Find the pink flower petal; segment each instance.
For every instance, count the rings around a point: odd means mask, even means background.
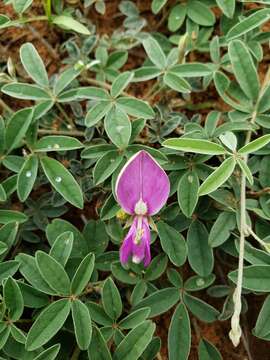
[[[130,214],[134,214],[136,204],[141,200],[147,205],[147,215],[154,215],[161,209],[167,200],[170,189],[169,179],[165,172],[151,155],[142,150],[134,155],[125,165],[119,175],[116,184],[116,191],[117,199],[124,211]]]
[[[146,217],[135,217],[132,225],[126,237],[125,238],[120,250],[120,260],[122,264],[126,264],[130,258],[135,263],[139,263],[144,261],[144,266],[148,266],[151,260],[150,248],[150,244],[151,236],[148,221]],[[137,231],[141,231],[141,235],[139,243],[136,243],[136,239]]]

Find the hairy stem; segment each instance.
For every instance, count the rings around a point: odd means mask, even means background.
[[[239,249],[238,270],[237,285],[234,294],[233,298],[234,302],[234,311],[233,315],[231,319],[231,330],[229,336],[232,342],[235,347],[239,345],[240,340],[242,331],[240,325],[240,317],[242,306],[241,297],[242,293],[243,273],[244,257],[245,237],[249,234],[249,230],[247,226],[246,219],[246,178],[242,170],[241,177],[240,207],[240,238]],[[256,120],[258,104],[263,94],[265,89],[269,82],[270,76],[270,67],[267,72],[259,94],[256,102],[250,123],[253,124]],[[251,139],[251,129],[246,133],[245,145],[249,143]],[[247,164],[248,159],[248,155],[244,155],[244,160]]]

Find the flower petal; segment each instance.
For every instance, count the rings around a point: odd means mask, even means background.
[[[151,155],[143,150],[134,155],[126,164],[121,171],[116,182],[116,193],[118,202],[125,211],[130,214],[134,214],[136,204],[141,200],[145,202],[147,206],[147,214],[150,215],[156,214],[164,205],[168,197],[170,189],[169,179],[165,172]]]
[[[151,236],[148,221],[146,217],[141,217],[139,221],[139,217],[135,217],[133,221],[132,225],[120,249],[120,260],[122,264],[126,264],[131,256],[133,263],[139,263],[143,261],[145,268],[150,263],[151,259],[150,248],[150,244]],[[138,244],[135,240],[136,237],[137,231],[141,231],[142,235]]]
[[[122,264],[126,264],[128,262],[129,258],[132,254],[133,244],[133,240],[136,234],[136,223],[134,220],[133,223],[129,230],[129,231],[124,240],[120,249],[120,260]]]

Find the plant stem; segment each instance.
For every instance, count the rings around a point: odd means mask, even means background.
[[[59,103],[55,102],[55,104],[58,109],[61,113],[65,119],[70,125],[73,129],[75,127],[72,119],[67,115],[65,111]]]
[[[45,6],[44,4],[45,10],[45,11],[48,21],[52,20],[51,19],[51,0],[45,0]]]
[[[77,347],[76,347],[72,355],[71,360],[77,360],[79,357],[80,353],[80,349]]]
[[[38,134],[43,135],[62,135],[73,136],[84,137],[85,133],[83,131],[75,130],[65,130],[43,129],[39,129],[38,132]]]
[[[268,253],[269,251],[269,247],[268,249],[267,243],[266,243],[256,235],[254,231],[253,231],[251,227],[248,227],[247,229],[249,233]]]
[[[242,170],[241,177],[240,206],[240,238],[239,249],[238,270],[237,285],[233,296],[234,306],[234,311],[233,315],[231,319],[231,330],[229,336],[234,346],[238,346],[241,338],[242,331],[240,325],[240,317],[242,306],[241,298],[242,292],[243,274],[244,256],[245,238],[249,233],[249,229],[247,228],[246,217],[246,179],[245,175]],[[265,89],[269,82],[270,76],[270,66],[265,77],[256,102],[254,106],[254,109],[250,123],[253,124],[256,120],[258,104],[263,94]],[[251,129],[246,133],[245,145],[249,143],[251,139]],[[247,164],[248,158],[247,153],[244,157],[244,160]]]
[[[18,22],[22,24],[31,22],[42,21],[48,20],[47,16],[35,16],[37,17],[30,18],[26,18],[18,19]]]
[[[13,111],[1,98],[0,101],[0,106],[2,106],[4,110],[5,110],[10,113],[13,113]]]

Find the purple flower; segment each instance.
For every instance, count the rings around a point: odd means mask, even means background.
[[[133,216],[133,222],[127,235],[124,240],[120,250],[120,259],[122,264],[127,263],[131,255],[133,263],[139,263],[143,261],[145,267],[151,262],[150,245],[150,231],[148,217],[157,213],[163,206],[166,202],[169,195],[170,185],[168,177],[165,172],[149,153],[142,150],[137,153],[125,164],[118,177],[116,184],[116,192],[117,200],[125,212]]]

